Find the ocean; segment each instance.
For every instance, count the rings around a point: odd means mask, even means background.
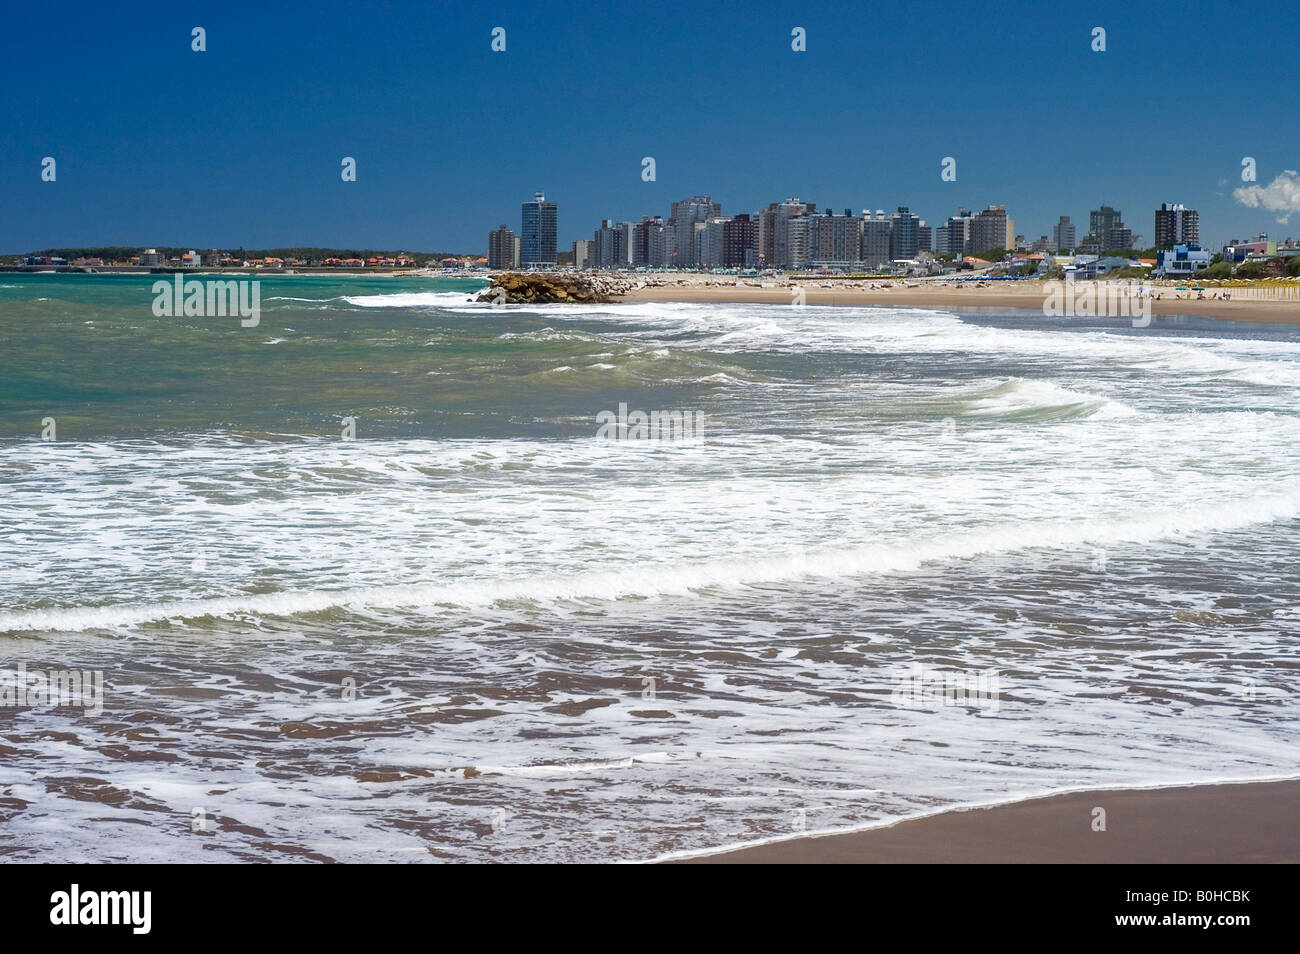
[[[720,304],[472,305],[480,280],[260,275],[260,318],[154,315],[153,276],[7,274],[0,288],[0,855],[30,861],[637,861],[760,839],[862,827],[940,809],[1074,789],[1299,775],[1300,330],[1193,319],[1052,319],[1026,312]],[[51,698],[58,673],[101,674],[99,702]],[[637,413],[696,424],[683,434],[636,427]]]

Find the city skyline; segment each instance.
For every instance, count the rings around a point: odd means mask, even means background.
[[[210,12],[155,14],[73,3],[56,31],[34,9],[15,9],[0,47],[15,83],[0,151],[0,251],[115,244],[481,248],[484,225],[515,221],[518,198],[539,189],[568,210],[559,223],[558,246],[565,249],[603,218],[630,219],[706,187],[729,208],[753,210],[788,194],[838,208],[911,208],[933,224],[956,209],[1007,202],[1027,238],[1047,234],[1062,213],[1077,221],[1101,200],[1128,212],[1177,201],[1202,213],[1202,243],[1210,247],[1263,232],[1284,237],[1300,195],[1287,170],[1300,167],[1300,133],[1278,120],[1274,90],[1286,89],[1296,29],[1286,21],[1266,31],[1244,18],[1229,18],[1207,44],[1194,16],[1165,18],[1155,41],[1148,15],[1114,6],[1009,17],[995,5],[967,4],[962,15],[919,21],[903,8],[863,11],[850,4],[756,7],[743,17],[669,2],[651,18],[629,9],[591,19],[580,6],[537,9],[511,3],[483,13],[447,5],[344,7],[317,22],[237,3]],[[620,90],[609,60],[654,80],[635,95]],[[722,59],[678,53],[681,24]],[[1005,77],[993,84],[975,66],[976,53]],[[207,49],[193,52],[189,32],[201,22]],[[1096,23],[1108,31],[1105,52],[1090,48]],[[806,51],[790,48],[795,25],[806,30]],[[57,161],[57,180],[40,178],[46,157]],[[492,50],[492,30],[506,29],[505,51]],[[344,158],[355,160],[355,181],[339,178]],[[943,159],[955,159],[955,182],[941,179]],[[1241,179],[1246,158],[1254,161],[1255,181]],[[654,179],[642,178],[645,158],[654,159]],[[112,76],[111,93],[95,94],[104,76]],[[1151,238],[1145,217],[1129,226]],[[1249,76],[1249,93],[1228,79]]]

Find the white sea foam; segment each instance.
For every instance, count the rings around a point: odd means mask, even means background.
[[[12,713],[0,786],[26,805],[5,818],[11,858],[53,860],[302,858],[304,851],[355,862],[422,858],[633,859],[791,832],[791,812],[811,831],[833,831],[944,808],[1072,788],[1276,776],[1300,758],[1293,533],[1300,517],[1300,418],[1291,385],[1300,345],[1289,339],[981,326],[936,311],[640,304],[494,311],[455,296],[453,311],[483,315],[488,336],[505,330],[491,315],[541,311],[549,329],[502,334],[500,353],[543,352],[450,408],[466,438],[320,439],[289,432],[251,442],[217,430],[159,440],[87,442],[21,436],[0,451],[0,626],[13,664],[105,670],[107,720],[56,710]],[[594,438],[594,413],[624,397],[608,384],[637,375],[636,407],[695,405],[710,415],[704,447],[626,447]],[[896,707],[889,701],[898,676],[916,662],[945,671],[1000,671],[1000,710]],[[203,805],[220,837],[199,838],[158,818],[188,816]],[[461,373],[436,347],[422,349],[432,387]],[[328,311],[363,307],[341,299],[312,302],[313,335],[329,340]],[[415,399],[383,394],[367,405],[409,421]],[[49,838],[51,816],[68,838]]]
[[[466,303],[466,299],[477,295],[477,290],[457,292],[410,292],[353,296],[343,296],[342,300],[351,305],[368,308],[440,308],[451,305],[462,305]],[[494,307],[485,304],[485,308]]]
[[[299,591],[166,603],[49,609],[0,614],[0,631],[70,631],[138,625],[153,621],[247,614],[300,614],[338,608],[435,608],[440,606],[485,607],[504,601],[547,603],[563,600],[643,598],[808,579],[837,579],[869,574],[908,572],[936,562],[968,559],[983,554],[1038,550],[1077,550],[1087,546],[1111,546],[1193,538],[1198,535],[1300,517],[1300,481],[1269,494],[1189,512],[1185,509],[1132,513],[1104,519],[1005,524],[938,536],[920,535],[879,544],[809,550],[782,554],[758,553],[688,564],[640,564],[576,574],[532,575],[529,579],[510,578],[366,587],[337,591]]]

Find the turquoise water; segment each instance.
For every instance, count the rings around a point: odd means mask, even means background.
[[[633,303],[495,308],[466,302],[479,283],[465,280],[287,276],[261,279],[261,319],[154,317],[149,277],[0,274],[0,678],[63,669],[104,673],[103,709],[0,705],[0,854],[38,860],[619,860],[876,822],[938,807],[1070,788],[1296,774],[1298,709],[1296,536],[1300,526],[1300,338],[1294,330],[1184,321],[1134,329],[1121,322],[899,309]],[[701,440],[598,440],[598,415],[619,408],[704,414]],[[898,689],[917,665],[932,673],[997,675],[997,697],[963,705],[901,704]]]

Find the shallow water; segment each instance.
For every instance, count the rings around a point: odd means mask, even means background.
[[[29,860],[626,860],[1055,789],[1297,774],[1296,532],[1300,525],[1300,335],[1287,329],[1186,321],[1137,330],[1118,322],[902,309],[669,304],[506,307],[467,304],[474,281],[264,278],[259,326],[228,318],[154,318],[147,278],[7,275],[0,282],[0,681],[25,668],[103,670],[104,709],[0,707],[0,851]],[[629,409],[704,412],[702,438],[683,442],[597,440],[597,414]],[[997,698],[902,705],[897,691],[918,663],[926,673],[994,674]],[[57,421],[57,441],[40,441],[43,418]]]

